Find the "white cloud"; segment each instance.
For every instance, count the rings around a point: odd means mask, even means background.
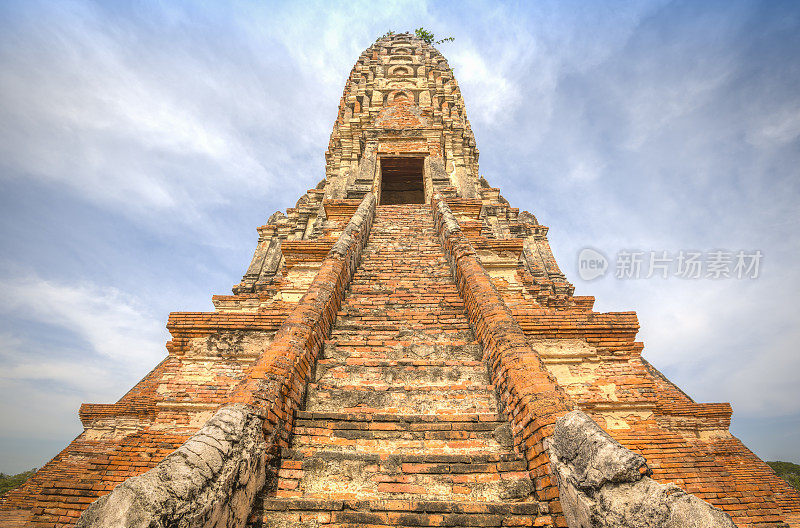
[[[0,176],[33,178],[69,189],[81,197],[141,222],[149,222],[153,212],[170,211],[171,219],[199,228],[213,225],[208,210],[216,205],[235,202],[241,195],[265,197],[268,189],[276,185],[293,156],[304,155],[307,144],[300,133],[293,134],[293,141],[284,141],[281,130],[309,130],[296,117],[306,115],[302,99],[313,90],[309,85],[304,92],[287,89],[291,82],[281,82],[292,64],[269,64],[276,57],[274,41],[258,54],[226,55],[225,44],[236,46],[237,31],[230,32],[232,42],[211,43],[194,32],[203,29],[202,17],[186,9],[184,24],[167,25],[154,14],[153,21],[164,33],[155,35],[129,21],[116,18],[99,6],[75,2],[48,6],[46,10],[19,8],[16,27],[0,38],[6,42],[0,48],[0,158],[5,169]]]
[[[0,278],[0,295],[4,300],[0,310],[1,317],[15,321],[15,328],[0,332],[0,413],[4,425],[0,448],[0,465],[3,471],[26,469],[20,465],[40,465],[55,454],[58,444],[64,445],[82,429],[76,413],[82,402],[113,403],[165,356],[164,344],[166,337],[162,321],[150,314],[136,298],[114,289],[90,284],[65,284],[44,280],[37,276],[18,276]],[[24,455],[17,453],[19,440],[36,440],[26,446]]]
[[[800,135],[800,107],[792,110],[783,109],[779,112],[770,113],[762,117],[763,121],[760,126],[751,131],[748,131],[747,140],[757,147],[766,148],[785,145],[793,141],[796,141]]]
[[[511,116],[506,110],[519,104],[520,93],[519,88],[504,75],[507,70],[502,62],[496,61],[489,61],[485,54],[470,46],[466,49],[459,48],[453,52],[451,65],[456,71],[458,82],[468,86],[471,97],[467,100],[468,117],[474,116],[483,122],[504,121]]]
[[[100,287],[89,283],[77,284],[60,284],[32,276],[13,276],[0,279],[0,293],[5,301],[0,308],[0,314],[31,322],[40,325],[54,326],[67,333],[75,335],[89,345],[91,352],[124,364],[151,365],[164,354],[163,343],[163,322],[147,311],[138,299],[110,287]],[[64,361],[53,358],[55,362],[48,365],[33,365],[20,363],[13,367],[20,374],[24,372],[41,378],[65,369]],[[19,349],[20,343],[18,339],[5,343],[4,348]],[[24,357],[21,353],[16,359]]]
[[[645,356],[683,389],[699,401],[730,401],[737,415],[755,418],[788,416],[800,413],[800,390],[795,375],[800,367],[800,357],[795,353],[800,331],[781,317],[774,315],[773,306],[783,304],[784,299],[775,295],[776,288],[798,287],[797,280],[785,283],[773,276],[754,280],[682,281],[673,278],[635,287],[629,294],[629,308],[639,310],[642,327],[639,338],[645,341]],[[753,314],[765,314],[761,318]]]

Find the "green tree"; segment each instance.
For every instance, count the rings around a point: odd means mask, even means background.
[[[766,463],[777,473],[775,474],[787,481],[792,486],[800,492],[800,465],[788,462],[775,461]]]
[[[3,473],[0,473],[0,496],[4,495],[5,493],[14,489],[21,485],[31,476],[35,473],[36,469],[34,469],[14,475],[7,475]]]

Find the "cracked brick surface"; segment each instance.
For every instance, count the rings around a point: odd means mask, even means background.
[[[435,227],[427,205],[379,205],[373,229],[330,336],[317,363],[314,381],[308,385],[305,408],[297,416],[290,450],[284,451],[274,489],[266,489],[252,516],[251,526],[345,526],[364,523],[378,525],[481,525],[552,525],[545,506],[536,500],[526,461],[514,452],[510,429],[501,413],[480,348],[473,335],[464,306],[435,233]],[[414,505],[427,505],[417,512]],[[386,511],[387,502],[395,505]]]

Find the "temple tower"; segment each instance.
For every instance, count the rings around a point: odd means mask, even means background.
[[[347,206],[340,200],[361,200],[367,192],[375,193],[379,205],[403,203],[429,203],[436,192],[449,199],[471,200],[484,204],[481,217],[493,239],[520,238],[523,244],[521,261],[528,273],[525,278],[535,287],[539,301],[547,305],[565,304],[573,289],[556,264],[546,238],[547,228],[539,225],[531,214],[510,207],[508,202],[478,174],[478,151],[458,85],[446,60],[436,49],[409,35],[394,35],[380,40],[362,53],[347,79],[326,154],[325,179],[299,199],[295,208],[271,216],[267,225],[259,228],[259,242],[252,261],[240,284],[234,287],[235,298],[215,296],[215,305],[219,311],[236,310],[250,299],[250,306],[261,305],[287,275],[280,273],[286,261],[281,252],[287,241],[318,239],[326,235],[326,221],[341,217],[339,208]],[[479,229],[478,221],[468,221],[464,228]],[[301,284],[294,297],[305,293]],[[284,293],[280,298],[290,298],[292,294]],[[515,270],[515,261],[506,264]]]
[[[275,212],[259,230],[251,263],[231,295],[214,295],[215,312],[171,313],[167,326],[172,336],[165,359],[116,403],[81,405],[83,432],[29,481],[0,501],[1,526],[314,526],[538,526],[543,527],[696,526],[800,527],[800,496],[729,432],[731,405],[695,403],[643,358],[635,312],[594,313],[593,298],[576,296],[548,247],[548,230],[531,214],[513,207],[479,173],[478,152],[458,85],[445,59],[435,48],[408,33],[381,37],[360,56],[346,82],[326,154],[325,177],[284,213]]]

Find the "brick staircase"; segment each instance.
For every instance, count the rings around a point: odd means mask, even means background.
[[[277,482],[258,497],[250,522],[253,527],[446,526],[548,526],[550,522],[543,505],[532,498],[533,489],[524,461],[512,452],[510,428],[501,415],[463,305],[434,232],[429,206],[421,205],[380,206],[363,257],[316,368],[314,382],[309,384],[305,409],[297,414],[292,447],[282,454]]]

